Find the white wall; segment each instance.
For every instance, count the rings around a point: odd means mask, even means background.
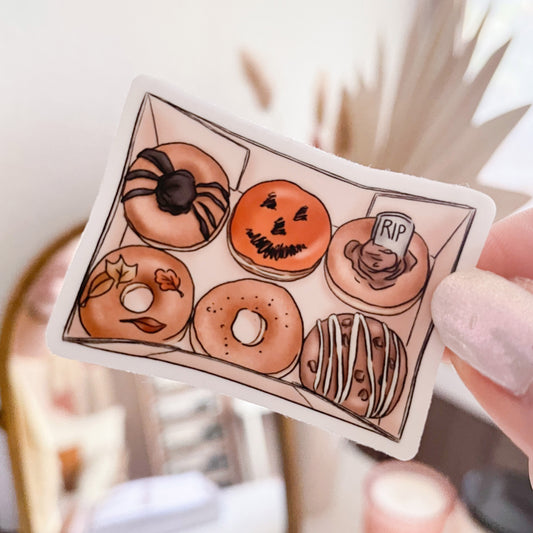
[[[387,0],[271,1],[228,0],[221,2],[201,0],[139,1],[111,1],[3,0],[0,4],[0,212],[0,320],[9,294],[25,266],[51,239],[87,217],[97,191],[110,145],[131,80],[140,73],[161,77],[244,117],[260,119],[239,67],[237,51],[245,46],[261,60],[275,87],[276,113],[270,124],[294,137],[308,140],[314,84],[319,70],[327,71],[334,86],[341,79],[352,82],[354,67],[372,67],[378,29],[395,55],[413,0]],[[13,496],[5,463],[0,464],[0,510],[13,509]],[[13,528],[14,513],[0,513],[0,527]],[[0,440],[0,460],[6,460],[5,446]]]
[[[401,39],[414,4],[430,0],[224,0],[157,0],[152,2],[136,0],[0,0],[0,321],[10,291],[28,262],[55,236],[87,218],[101,178],[108,150],[131,79],[142,72],[167,79],[195,94],[249,119],[261,121],[277,130],[303,140],[308,140],[315,83],[320,70],[326,72],[333,88],[341,81],[353,82],[355,67],[371,73],[378,33],[384,37],[392,64],[401,50]],[[512,32],[516,38],[479,114],[482,119],[531,100],[532,64],[530,51],[530,32],[525,31],[532,14],[520,0],[499,0],[492,12],[493,18],[483,35],[488,52]],[[531,110],[482,174],[493,185],[504,184],[533,193],[531,174]],[[238,50],[244,46],[255,54],[274,83],[275,105],[273,117],[260,116],[239,67]],[[0,433],[0,528],[14,528],[16,516],[5,442]],[[473,11],[481,11],[489,0],[469,0]]]
[[[131,79],[142,72],[173,81],[189,91],[244,116],[255,117],[253,99],[240,71],[237,53],[242,46],[251,49],[262,62],[276,86],[277,127],[293,137],[306,138],[311,115],[310,106],[318,70],[330,72],[334,81],[343,78],[351,82],[354,65],[370,65],[374,57],[376,28],[380,27],[387,40],[395,41],[413,0],[382,0],[278,1],[252,2],[241,0],[220,2],[172,0],[168,1],[32,1],[4,0],[0,4],[0,178],[3,192],[0,196],[0,250],[2,262],[0,281],[0,311],[10,289],[28,260],[54,236],[87,217],[97,191],[110,145]]]

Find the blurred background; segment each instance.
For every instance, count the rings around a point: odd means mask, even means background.
[[[234,511],[244,505],[251,519],[227,531],[283,531],[287,517],[282,469],[288,440],[295,447],[299,490],[298,519],[304,531],[356,531],[361,519],[362,479],[380,457],[318,430],[294,423],[289,432],[272,413],[186,386],[92,368],[77,368],[48,354],[41,338],[49,309],[43,304],[53,300],[72,247],[68,238],[56,241],[89,217],[129,86],[135,75],[146,74],[165,79],[196,96],[279,133],[369,165],[475,187],[492,195],[498,206],[498,217],[533,204],[533,112],[528,108],[533,98],[533,0],[419,0],[241,1],[211,2],[202,0],[87,2],[3,0],[0,6],[0,160],[2,190],[0,216],[2,275],[0,279],[0,318],[13,332],[1,352],[16,361],[13,387],[24,416],[45,422],[63,467],[57,514],[46,527],[44,519],[33,531],[63,531],[81,492],[92,507],[113,485],[134,479],[199,470],[215,485],[196,484],[205,519],[220,520],[220,507]],[[460,491],[466,472],[491,465],[522,474],[528,470],[522,453],[496,429],[450,368],[442,364],[418,460],[446,474]],[[0,531],[16,531],[19,520],[11,464],[5,433],[0,431]],[[6,305],[27,266],[53,241],[60,252],[45,270],[34,268],[13,315]],[[92,530],[107,531],[114,510],[139,496],[133,488],[103,503]],[[222,487],[218,515],[208,513],[213,487]],[[315,468],[326,448],[330,451],[331,463]],[[150,495],[172,490],[155,484]],[[28,388],[36,394],[31,401],[24,400]],[[221,525],[204,531],[226,531]],[[29,405],[38,402],[39,412]]]

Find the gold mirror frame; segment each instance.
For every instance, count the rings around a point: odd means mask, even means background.
[[[12,349],[16,320],[21,310],[28,290],[32,285],[44,267],[54,255],[70,241],[81,234],[85,224],[80,224],[56,239],[30,263],[13,290],[7,304],[0,334],[0,397],[1,401],[0,418],[0,427],[6,432],[18,510],[20,533],[33,533],[38,530],[32,510],[32,501],[26,488],[27,482],[24,470],[25,452],[20,445],[23,428],[23,422],[19,412],[15,407],[15,397],[9,369],[9,359]],[[298,452],[294,433],[296,422],[277,414],[286,494],[287,522],[287,532],[297,533],[301,530],[302,506],[296,463]]]
[[[9,362],[14,335],[16,320],[21,310],[27,292],[43,268],[53,256],[57,252],[70,241],[81,234],[85,224],[80,224],[55,240],[33,260],[19,280],[8,301],[6,308],[0,336],[0,396],[1,400],[0,425],[6,432],[18,509],[19,521],[19,532],[24,533],[33,533],[36,529],[32,512],[32,503],[26,489],[27,484],[23,467],[25,452],[20,445],[23,428],[23,423],[17,409],[15,409],[15,397],[10,377]]]

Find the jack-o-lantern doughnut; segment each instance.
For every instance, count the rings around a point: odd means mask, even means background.
[[[316,197],[295,184],[284,180],[275,180],[261,183],[252,187],[243,194],[233,211],[228,229],[229,250],[242,267],[251,272],[275,280],[288,281],[304,277],[315,269],[327,249],[331,236],[331,224],[328,212],[322,202]]]
[[[300,360],[300,376],[303,386],[332,402],[358,415],[370,418],[381,418],[388,415],[396,406],[402,394],[407,374],[407,359],[405,347],[399,336],[384,323],[358,313],[350,314],[330,315],[326,320],[318,320],[305,339]]]
[[[328,285],[337,297],[349,305],[361,311],[385,315],[398,314],[410,308],[421,295],[426,283],[429,271],[429,255],[427,245],[421,236],[414,231],[414,224],[408,216],[402,213],[383,212],[374,217],[364,218],[351,221],[343,225],[335,232],[328,249],[325,265]]]
[[[300,352],[303,339],[303,325],[299,311],[291,295],[283,288],[274,284],[251,279],[245,279],[219,285],[203,296],[196,306],[191,331],[191,343],[195,351],[265,374],[280,375],[289,371],[295,362]]]
[[[111,252],[96,265],[84,286],[79,302],[79,314],[83,326],[90,336],[99,338],[122,339],[159,343],[171,339],[177,341],[183,337],[192,311],[194,291],[193,282],[186,265],[166,252],[145,246],[128,246]]]
[[[182,143],[170,143],[141,151],[126,175],[122,198],[125,216],[131,228],[145,241],[155,246],[180,250],[194,250],[207,244],[218,234],[229,212],[229,184],[227,176],[221,166],[209,155],[193,145]]]

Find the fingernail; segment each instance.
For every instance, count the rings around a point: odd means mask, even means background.
[[[488,378],[517,396],[524,394],[533,380],[533,294],[521,286],[495,274],[480,270],[474,269],[470,271],[454,273],[444,279],[435,291],[432,301],[432,314],[434,323],[444,344],[466,362]]]
[[[531,293],[533,293],[533,280],[527,278],[521,277],[513,277],[511,281],[519,285]]]

